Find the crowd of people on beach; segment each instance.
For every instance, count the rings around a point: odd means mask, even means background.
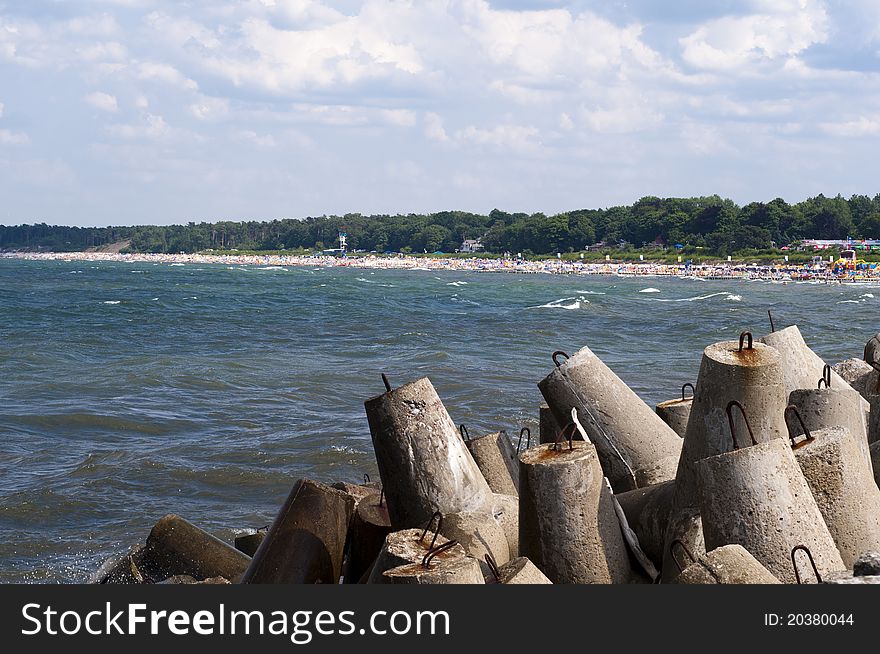
[[[450,258],[374,255],[355,256],[252,254],[155,254],[143,253],[129,254],[98,252],[31,253],[19,252],[0,255],[4,257],[38,260],[180,264],[210,264],[271,266],[344,267],[374,269],[476,272],[504,272],[532,274],[618,275],[627,276],[663,276],[706,279],[736,279],[747,280],[843,282],[852,281],[880,281],[880,267],[868,267],[856,270],[836,270],[831,262],[814,262],[808,266],[803,264],[761,265],[732,262],[707,264],[614,261],[592,262],[565,259],[533,260],[506,258]]]

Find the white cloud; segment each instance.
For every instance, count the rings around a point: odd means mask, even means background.
[[[200,98],[197,102],[190,104],[188,108],[191,115],[201,121],[218,119],[227,116],[229,112],[229,103],[227,99],[204,96]]]
[[[3,103],[1,101],[0,104],[0,118],[4,117],[3,116],[5,107]]]
[[[114,95],[102,92],[93,92],[83,97],[86,103],[93,107],[102,111],[114,113],[119,110],[117,99]]]
[[[128,140],[137,140],[142,139],[153,140],[162,139],[170,134],[170,128],[162,116],[153,114],[146,114],[140,122],[135,124],[119,124],[108,126],[105,131],[111,136],[116,138]]]
[[[425,134],[428,139],[440,142],[449,142],[449,137],[444,127],[443,120],[438,114],[429,111],[424,118]]]
[[[508,125],[498,125],[489,129],[485,129],[469,126],[457,132],[455,136],[456,140],[461,143],[482,146],[490,146],[504,150],[510,150],[523,152],[536,150],[540,144],[538,128],[530,126]]]
[[[189,90],[197,90],[198,84],[193,80],[188,78],[173,66],[165,63],[151,62],[141,62],[137,67],[136,75],[140,80],[158,81]]]
[[[835,123],[822,123],[820,126],[825,132],[834,136],[845,137],[875,136],[880,134],[880,116],[870,117],[862,116],[856,119]]]
[[[277,144],[275,138],[269,134],[259,134],[252,130],[244,130],[239,132],[238,136],[245,141],[249,142],[260,147],[268,148],[275,147]]]
[[[16,132],[6,129],[0,129],[0,145],[20,145],[29,143],[29,137],[25,134],[20,132]]]

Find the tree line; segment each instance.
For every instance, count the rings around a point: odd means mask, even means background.
[[[458,211],[447,211],[430,214],[374,215],[351,214],[265,221],[190,222],[184,225],[159,226],[71,227],[42,224],[0,225],[0,251],[27,250],[79,251],[128,241],[125,251],[144,253],[190,253],[211,250],[320,250],[338,247],[338,232],[347,233],[348,249],[381,252],[455,252],[465,239],[480,239],[487,253],[551,254],[581,251],[598,243],[614,248],[655,244],[667,246],[701,247],[721,255],[745,249],[780,247],[804,239],[880,238],[880,194],[830,197],[819,195],[791,205],[782,199],[740,205],[718,196],[683,198],[644,197],[629,206],[575,210],[548,216],[542,213],[510,213],[496,209],[485,215]]]

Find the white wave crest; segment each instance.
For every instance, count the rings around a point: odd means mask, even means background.
[[[643,289],[638,292],[641,293],[659,293],[662,292],[658,289],[651,287]]]

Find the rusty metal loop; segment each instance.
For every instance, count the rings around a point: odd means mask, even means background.
[[[437,555],[456,546],[459,543],[455,540],[451,540],[436,547],[432,547],[425,555],[422,560],[421,564],[426,569],[430,567],[430,561]]]
[[[750,350],[753,349],[753,337],[751,332],[747,331],[743,331],[740,335],[739,340],[739,351],[741,352],[744,347],[744,342],[747,338],[748,345],[745,348]]]
[[[433,548],[436,542],[438,536],[442,528],[443,518],[442,513],[438,510],[433,513],[419,539],[419,543],[423,543],[425,537],[436,517],[437,520],[437,525],[436,529],[433,533],[433,537],[430,545],[429,550]]]
[[[822,379],[823,379],[827,388],[831,388],[832,374],[832,369],[830,365],[826,364],[823,369],[823,375]]]
[[[381,507],[383,506],[384,496],[384,488],[383,486],[380,490],[380,497],[378,506]]]
[[[786,407],[783,415],[788,418],[789,414],[793,413],[799,422],[805,436],[805,440],[797,444],[794,442],[798,435],[793,434],[787,419],[786,424],[789,432],[789,439],[791,442],[792,449],[796,449],[806,444],[814,439],[809,430],[806,426],[800,413],[796,405],[791,404]]]
[[[734,448],[734,450],[740,449],[738,445],[732,412],[732,408],[735,407],[739,408],[748,431],[753,445],[757,445],[757,442],[755,438],[746,413],[742,405],[737,401],[734,400],[729,402],[726,408],[726,412],[728,417],[728,421]]]
[[[529,427],[523,427],[521,430],[517,446],[517,455],[519,455],[521,451],[522,442],[524,433],[526,436],[527,434],[526,449],[529,449],[531,445],[531,433]]]
[[[469,434],[467,427],[463,424],[459,424],[459,431],[462,438],[464,440],[469,442],[471,440]]]
[[[771,333],[775,333],[775,327],[772,314],[770,310],[768,310],[768,315],[770,323],[771,329]]]
[[[692,394],[692,399],[694,395],[695,397],[695,387],[692,383],[688,382],[689,383],[685,383],[682,387],[682,401],[686,400],[685,394],[685,390],[689,387],[690,387]]]
[[[570,422],[557,433],[556,438],[550,449],[554,451],[558,451],[561,449],[560,445],[564,435],[570,431],[570,434],[568,438],[569,450],[573,450],[573,439],[576,432],[577,434],[577,426],[574,422]]]
[[[800,585],[803,583],[801,579],[795,556],[796,552],[800,550],[806,553],[818,584],[823,583],[819,572],[811,552],[805,545],[797,545],[792,549],[791,558],[792,563],[796,577],[797,584]]]
[[[554,363],[557,367],[561,367],[562,364],[556,359],[560,356],[564,356],[566,360],[570,359],[569,355],[563,351],[559,350],[554,352],[551,357]]]
[[[392,387],[387,377],[383,372],[381,375],[382,380],[387,392],[391,392],[392,391]]]
[[[496,582],[500,583],[501,579],[500,573],[497,564],[491,554],[486,553],[484,558]]]
[[[697,561],[692,553],[682,540],[678,539],[674,539],[670,545],[670,554],[673,561],[678,568],[679,572],[683,572],[686,566],[682,566],[676,555],[675,546],[678,545],[686,554],[693,564]]]
[[[363,480],[364,478],[364,483],[367,484],[371,483],[370,475],[368,473],[364,473]]]
[[[817,389],[822,389],[823,385],[823,383],[827,389],[828,385],[826,379],[823,377],[818,380]]]

